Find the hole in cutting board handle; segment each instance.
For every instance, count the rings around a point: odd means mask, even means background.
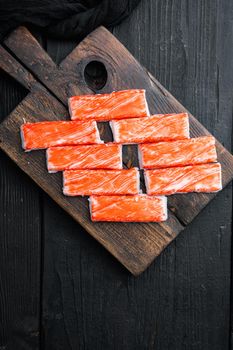
[[[108,74],[104,64],[102,62],[94,60],[94,61],[89,62],[86,66],[84,70],[84,77],[87,84],[89,88],[95,91],[100,90],[106,85]]]

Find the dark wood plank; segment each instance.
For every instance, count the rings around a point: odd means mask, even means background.
[[[0,150],[0,233],[1,238],[0,251],[0,349],[17,349],[21,350],[26,349],[39,349],[40,329],[40,259],[41,221],[40,198],[40,191],[36,185]],[[0,70],[0,119],[2,120],[26,95],[27,91]]]
[[[46,205],[47,238],[46,242],[47,256],[45,287],[49,295],[45,295],[46,305],[44,317],[47,349],[82,348],[110,349],[119,348],[193,349],[228,349],[229,274],[230,224],[229,220],[231,205],[231,190],[227,188],[195,221],[177,241],[170,246],[149,270],[136,281],[129,277],[108,255],[101,247],[82,232],[76,235],[77,224],[71,220],[49,200]],[[179,65],[171,70],[178,79],[170,83],[164,64],[157,66],[156,72],[163,72],[168,85],[164,84],[181,99],[192,98],[190,110],[197,108],[202,113],[204,108],[208,112],[209,100],[216,109],[218,98],[214,104],[210,97],[196,101],[191,94],[186,97],[180,80],[180,85],[176,84],[179,79]],[[202,122],[213,132],[218,129],[217,135],[229,148],[232,129],[228,127],[230,119],[229,114],[225,114],[216,127],[217,115],[214,119],[210,112],[207,122],[204,113]],[[161,27],[159,39],[173,17],[178,19],[180,7],[173,4],[172,12],[166,2],[164,7],[159,3],[159,9],[166,10],[168,14],[164,24],[157,21]],[[204,86],[209,87],[208,75],[206,71],[204,75],[192,86],[187,82],[186,88],[197,89],[201,95]],[[229,85],[229,94],[231,85],[228,76],[224,76],[225,69],[222,65],[222,88]],[[225,105],[224,109],[232,102],[222,89],[220,96]],[[166,32],[163,43],[166,51],[170,44],[170,32]],[[130,20],[116,30],[128,31],[132,24]],[[133,39],[127,46],[138,52],[138,42]],[[139,12],[133,26],[134,30],[138,24],[143,12]],[[229,8],[225,8],[225,4],[220,13],[230,13]],[[148,18],[154,5],[143,14]],[[190,7],[191,15],[197,12],[197,7]],[[179,47],[179,36],[174,43],[174,47]],[[174,20],[174,29],[180,25]],[[230,32],[229,28],[222,27],[225,32]],[[122,34],[121,39],[131,40]],[[215,10],[209,11],[211,15],[215,14]],[[172,60],[179,60],[175,54]],[[222,129],[222,119],[226,127]],[[141,55],[143,60],[146,50]],[[53,228],[59,226],[55,233]],[[215,68],[215,62],[210,65]],[[188,36],[192,37],[192,30]],[[169,56],[169,51],[164,57]],[[182,14],[187,15],[186,10]],[[199,57],[195,59],[199,63]]]
[[[232,3],[225,1],[188,2],[172,1],[151,1],[141,5],[131,19],[127,20],[113,32],[117,36],[136,58],[183,104],[231,151],[232,137],[232,46],[228,45],[233,36],[231,23]],[[229,338],[230,266],[231,254],[232,194],[230,184],[186,229],[169,247],[155,263],[159,267],[156,275],[152,269],[147,270],[151,281],[155,280],[152,299],[149,296],[151,314],[141,319],[145,329],[151,319],[151,325],[147,329],[147,346],[152,341],[151,349],[228,349]],[[159,305],[152,302],[160,294]],[[157,283],[161,276],[164,276],[162,282]]]
[[[136,279],[130,276],[113,261],[106,251],[87,236],[83,230],[48,199],[45,208],[45,240],[44,309],[45,349],[113,349],[130,349],[182,350],[180,349],[211,350],[228,349],[229,336],[230,262],[232,193],[229,185],[195,220],[156,260],[147,271]],[[221,90],[219,96],[214,93],[217,81],[216,68],[216,57],[211,63],[210,72],[206,70],[195,79],[196,69],[201,69],[201,63],[209,58],[209,52],[213,50],[218,56],[223,53],[221,45],[215,47],[216,26],[212,23],[204,39],[203,48],[207,45],[208,50],[197,53],[200,38],[211,18],[215,18],[218,24],[218,38],[222,38],[225,31],[230,32],[229,27],[230,21],[225,19],[226,13],[230,13],[227,0],[220,8],[216,8],[216,2],[206,2],[205,16],[200,17],[200,2],[160,1],[152,1],[141,2],[131,17],[115,29],[114,33],[138,59],[144,65],[183,103],[196,115],[199,115],[204,125],[230,149],[232,131],[230,106],[232,102],[230,84],[227,76],[229,72],[221,59]],[[48,42],[49,54],[60,61],[61,42]],[[222,99],[224,101],[216,114],[212,113]],[[229,51],[225,59],[229,65],[232,56]],[[200,32],[192,39],[196,26]],[[189,18],[189,25],[187,29],[185,18]],[[217,10],[222,12],[219,19]],[[208,92],[208,99],[203,92]],[[184,50],[188,50],[187,58]]]
[[[57,207],[48,199],[45,208],[45,219],[46,225],[45,238],[44,305],[44,349],[48,350],[69,348],[74,349],[122,349],[172,349],[173,343],[175,349],[183,349],[184,341],[187,349],[192,347],[199,349],[218,349],[227,344],[228,331],[225,317],[229,307],[228,299],[222,300],[223,291],[228,285],[225,274],[227,262],[224,256],[229,241],[223,236],[227,229],[222,228],[221,242],[210,241],[209,231],[214,237],[221,232],[215,227],[217,219],[220,225],[224,226],[226,217],[220,207],[216,208],[215,201],[197,218],[195,225],[191,224],[190,230],[179,237],[175,243],[168,247],[150,268],[136,279],[129,276],[95,241],[90,239],[84,232]],[[203,227],[207,215],[214,218],[217,209],[220,209],[216,221]],[[218,260],[214,254],[220,252],[221,256]],[[223,260],[223,266],[219,266],[219,260]]]

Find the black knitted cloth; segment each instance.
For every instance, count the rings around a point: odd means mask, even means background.
[[[139,2],[141,0],[0,0],[0,41],[13,29],[20,25],[26,24],[32,24],[44,30],[48,35],[59,38],[72,38],[81,39],[90,32],[100,25],[108,27],[113,26],[129,15]]]

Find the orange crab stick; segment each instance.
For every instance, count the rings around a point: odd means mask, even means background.
[[[138,117],[144,117],[149,116],[149,112],[146,100],[145,94],[145,90],[139,89],[133,89],[131,90],[118,91],[107,94],[87,95],[74,96],[69,98],[68,102],[70,114],[72,120],[86,120],[90,119],[98,121],[106,121],[114,119],[118,119]]]
[[[184,140],[175,141],[169,142],[163,142],[147,144],[139,144],[139,156],[140,166],[143,168],[163,168],[175,166],[180,166],[200,164],[204,163],[215,162],[217,159],[215,144],[215,138],[210,136],[201,137]]]
[[[99,195],[112,195],[116,194],[123,195],[133,195],[139,193],[139,172],[137,168],[130,168],[132,169],[112,170],[105,170],[101,169],[97,170],[72,170],[64,171],[63,176],[63,194],[70,196]]]
[[[90,207],[91,217],[92,221],[105,221],[128,222],[159,222],[167,220],[167,200],[164,196],[159,197],[142,194],[143,195],[125,196],[91,196],[89,200],[90,200]]]
[[[197,165],[191,166],[179,167],[175,167],[160,169],[149,170],[145,170],[144,174],[147,191],[148,195],[170,195],[176,193],[201,192],[214,192],[218,191],[222,189],[221,171],[221,167],[220,163],[211,163],[207,164]]]
[[[52,172],[75,169],[122,169],[122,146],[120,145],[109,143],[104,144],[96,145],[84,145],[72,146],[56,147],[52,147],[47,150],[47,163],[48,171]]]
[[[118,143],[141,143],[165,141],[184,139],[189,138],[189,121],[187,113],[182,113],[180,114],[171,114],[161,115],[163,114],[154,115],[148,118],[138,118],[128,119],[113,121],[110,124],[113,133],[114,141]]]
[[[93,121],[80,122],[74,121],[47,121],[43,122],[31,123],[26,123],[21,126],[22,145],[25,150],[44,149],[52,146],[63,145],[90,144],[101,143],[99,134],[96,123]]]

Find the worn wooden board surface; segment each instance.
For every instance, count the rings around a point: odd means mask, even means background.
[[[229,349],[230,327],[229,315],[230,305],[230,262],[232,197],[231,186],[228,186],[169,247],[146,272],[135,280],[124,271],[99,244],[89,237],[78,224],[69,217],[44,195],[40,206],[35,213],[42,213],[38,220],[32,221],[30,227],[24,227],[24,241],[30,246],[32,229],[40,222],[45,245],[44,255],[43,292],[42,298],[44,305],[43,328],[37,327],[42,336],[41,348],[52,349],[88,348],[104,349],[120,348],[135,349]],[[176,0],[171,2],[143,1],[131,18],[115,29],[114,33],[136,57],[146,67],[219,139],[230,151],[232,131],[232,75],[232,46],[228,45],[232,37],[231,15],[233,6],[228,1],[186,2]],[[6,207],[14,220],[12,224],[1,215],[1,237],[6,237],[2,252],[8,252],[7,259],[2,255],[4,264],[0,268],[15,264],[15,270],[20,269],[19,263],[27,261],[28,251],[22,244],[21,235],[13,250],[8,236],[17,237],[21,218],[15,216],[15,207],[18,202],[24,216],[37,200],[38,187],[30,183],[31,203],[23,207],[20,198],[11,191],[11,187],[21,173],[15,166],[7,167],[10,162],[2,153],[1,164],[1,177],[5,176],[5,190],[0,197],[2,206]],[[30,343],[30,325],[26,321],[27,313],[22,305],[26,302],[28,306],[36,300],[36,294],[24,289],[29,297],[16,307],[19,299],[11,300],[12,294],[7,293],[12,276],[8,278],[4,275],[0,298],[7,306],[7,317],[1,312],[1,320],[7,336],[0,344],[9,348],[21,348],[19,340],[25,339],[24,348],[36,349]],[[20,88],[1,76],[2,119],[17,104]],[[76,43],[48,40],[45,45],[51,57],[59,63]],[[16,272],[14,282],[18,286],[19,282],[37,274],[36,270],[28,270],[27,276]],[[24,176],[25,180],[14,186],[17,190],[28,191],[29,179]],[[22,326],[19,332],[13,321],[16,316],[21,318]],[[21,291],[14,289],[13,294],[20,299]],[[39,255],[33,254],[30,261],[36,262]],[[203,66],[211,55],[209,63]],[[35,312],[34,316],[39,318],[39,314]]]
[[[21,82],[25,80],[32,91],[25,99],[0,126],[0,134],[1,148],[52,197],[56,201],[115,256],[135,275],[143,271],[153,260],[201,210],[216,194],[192,194],[169,197],[169,205],[170,209],[169,218],[165,223],[157,224],[150,224],[94,223],[90,222],[87,199],[81,198],[69,198],[62,195],[61,174],[48,174],[45,165],[45,156],[43,151],[27,153],[23,153],[19,134],[20,126],[25,122],[69,118],[67,110],[63,106],[74,92],[83,93],[91,92],[85,76],[85,68],[91,61],[97,61],[103,63],[107,73],[107,79],[104,87],[95,92],[107,92],[135,87],[146,89],[148,103],[151,113],[180,112],[186,110],[157,80],[140,65],[119,41],[103,27],[99,28],[82,41],[63,61],[58,67],[26,28],[22,27],[17,29],[6,39],[5,44],[36,78],[39,82],[35,84],[33,79],[26,74],[22,74],[22,68],[10,73]],[[223,186],[225,186],[233,177],[233,156],[217,141],[218,160],[222,165]],[[208,134],[207,130],[190,114],[190,122],[191,136],[198,136]],[[4,50],[2,49],[3,62],[9,63],[8,53],[4,54]],[[133,159],[137,156],[137,149],[132,155]],[[57,97],[61,102],[54,98],[47,89]],[[4,69],[9,73],[9,68],[3,65]],[[45,88],[40,83],[44,84]]]

